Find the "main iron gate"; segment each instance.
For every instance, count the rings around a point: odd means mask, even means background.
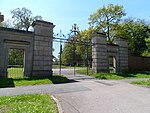
[[[79,29],[75,23],[72,27],[71,31],[66,37],[62,32],[62,31],[54,36],[53,42],[56,44],[57,44],[57,49],[59,46],[59,53],[58,60],[55,56],[54,59],[53,64],[53,68],[59,68],[59,74],[61,75],[62,68],[72,68],[73,70],[72,75],[76,75],[76,71],[79,70],[85,73],[85,71],[88,76],[89,72],[89,71],[91,67],[92,63],[92,57],[91,52],[92,46],[91,40],[87,37],[82,37],[80,32]]]

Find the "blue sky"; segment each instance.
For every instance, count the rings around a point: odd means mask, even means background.
[[[30,10],[32,11],[33,15],[40,15],[44,18],[42,19],[53,23],[57,26],[54,28],[54,32],[55,34],[59,33],[60,29],[62,30],[63,34],[67,35],[70,31],[71,27],[75,22],[78,25],[80,30],[84,30],[84,29],[88,28],[88,21],[89,15],[97,11],[97,9],[103,6],[103,5],[114,4],[123,5],[126,13],[127,13],[127,16],[125,17],[133,17],[137,18],[146,19],[148,22],[150,19],[150,0],[0,0],[0,11],[5,17],[5,19],[11,19],[11,16],[10,11],[16,8],[20,8],[25,7]],[[55,43],[54,46],[55,51],[53,55],[58,56],[59,51],[58,44]]]

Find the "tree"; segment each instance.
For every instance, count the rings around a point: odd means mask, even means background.
[[[73,67],[73,56],[74,58],[73,53],[73,47],[71,43],[66,43],[64,49],[63,49],[61,57],[62,57],[62,64],[67,65],[72,65]]]
[[[123,16],[127,15],[126,14],[124,10],[122,5],[117,5],[109,4],[108,6],[104,6],[97,10],[97,12],[90,15],[89,20],[90,27],[91,27],[96,30],[98,31],[105,32],[107,34],[108,40],[109,41],[111,41],[111,37],[110,32],[113,30],[114,26],[118,24]]]
[[[9,49],[8,54],[8,64],[11,65],[23,65],[24,55],[24,50],[22,49]]]
[[[142,56],[150,57],[150,37],[146,39],[144,40],[146,40],[146,44],[148,49],[145,50],[142,54]]]
[[[13,28],[13,26],[11,20],[10,21],[9,19],[5,21],[0,23],[0,27]]]
[[[33,21],[37,20],[41,20],[43,18],[41,16],[37,16],[33,17],[32,14],[32,13],[29,9],[22,7],[24,8],[19,9],[21,8],[17,8],[11,11],[12,17],[14,19],[13,23],[14,23],[16,29],[25,29],[27,32],[29,29],[29,28],[33,22]]]
[[[68,41],[70,42],[68,43],[66,43],[64,49],[63,47],[62,56],[62,63],[65,65],[72,65],[73,67],[73,62],[76,62],[76,65],[87,65],[87,60],[90,61],[91,61],[92,55],[91,44],[90,46],[91,34],[95,31],[91,29],[87,29],[89,30],[85,30],[79,33],[81,34],[76,37],[71,37],[70,37]],[[72,39],[73,38],[75,38],[76,42],[75,44],[71,43]],[[76,61],[73,61],[74,60]]]
[[[149,43],[150,31],[149,25],[145,22],[145,20],[138,19],[136,20],[130,18],[125,20],[124,21],[122,24],[117,25],[116,29],[114,31],[114,36],[118,38],[123,37],[123,38],[127,38],[129,46],[129,49],[131,49],[131,52],[136,55],[141,56],[146,56],[146,55],[148,51],[149,45],[150,47]],[[143,53],[144,51],[144,55]]]

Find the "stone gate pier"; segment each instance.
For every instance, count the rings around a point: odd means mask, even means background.
[[[92,44],[93,42],[92,51],[92,57],[93,61],[92,64],[92,68],[95,73],[102,72],[110,72],[109,65],[109,58],[111,57],[113,61],[113,71],[116,72],[127,72],[128,70],[128,44],[126,39],[121,39],[123,38],[117,39],[114,42],[114,44],[108,44],[107,42],[107,38],[105,34],[101,33],[96,33],[92,35]]]
[[[32,75],[33,75],[37,76],[36,75],[40,76],[45,75],[52,75],[52,52],[53,36],[53,30],[54,26],[53,23],[42,21],[35,21],[33,24],[34,29],[33,46],[34,47],[33,50],[33,60],[32,71]]]
[[[34,32],[14,29],[8,28],[0,27],[0,77],[7,77],[8,57],[8,49],[13,48],[23,49],[24,51],[24,75],[29,76],[51,76],[52,74],[52,49],[53,33],[53,29],[55,25],[52,23],[45,21],[38,20],[33,23]]]

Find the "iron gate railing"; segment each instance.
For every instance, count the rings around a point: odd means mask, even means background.
[[[9,78],[22,78],[24,75],[24,65],[23,67],[24,61],[24,50],[22,49],[21,49],[12,48],[8,49],[8,60],[7,73]]]
[[[79,28],[78,28],[76,24],[75,23],[72,27],[71,31],[70,29],[71,33],[68,34],[68,37],[70,38],[66,38],[66,36],[60,31],[61,32],[55,35],[54,36],[53,42],[54,40],[54,42],[58,42],[60,47],[59,58],[59,69],[60,69],[59,73],[61,76],[62,61],[61,55],[62,53],[62,43],[71,43],[73,47],[73,52],[72,50],[73,54],[73,59],[72,63],[74,68],[74,74],[73,72],[74,76],[76,74],[75,70],[76,72],[77,61],[75,55],[75,50],[76,52],[75,47],[75,45],[78,44],[84,46],[85,46],[86,50],[86,56],[84,60],[85,61],[81,61],[82,63],[81,62],[82,67],[84,65],[83,62],[85,62],[87,75],[89,74],[89,68],[91,67],[92,57],[91,59],[88,55],[89,53],[88,48],[92,46],[92,44],[91,40],[85,40],[87,41],[79,40],[75,39],[78,37],[76,36],[80,36]],[[83,69],[85,70],[85,68],[80,68]]]
[[[7,70],[8,74],[8,77],[11,78],[22,78],[24,75],[24,70],[23,65],[9,65]]]

